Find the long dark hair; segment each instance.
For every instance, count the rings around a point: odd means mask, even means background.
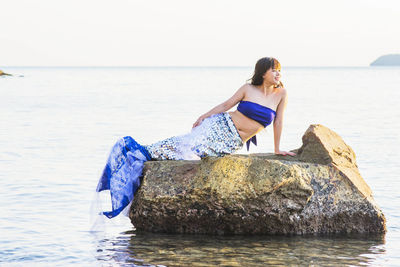
[[[263,84],[264,78],[262,77],[270,68],[280,70],[281,66],[278,60],[274,58],[270,57],[265,57],[258,60],[255,66],[253,77],[250,79],[252,85],[259,85]],[[280,81],[280,84],[274,87],[276,88],[283,87],[283,85]]]

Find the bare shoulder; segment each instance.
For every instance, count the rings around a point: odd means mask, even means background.
[[[242,85],[238,90],[238,92],[244,96],[248,95],[249,90],[253,89],[252,88],[250,84],[246,83]]]
[[[287,91],[286,88],[283,87],[278,89],[280,89],[280,94],[285,95],[287,95]]]
[[[281,99],[283,99],[287,97],[287,90],[283,87],[281,88],[279,88],[279,94],[281,97]]]
[[[252,85],[248,83],[243,84],[240,88],[242,90],[246,91],[252,89]]]

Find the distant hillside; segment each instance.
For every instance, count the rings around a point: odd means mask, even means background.
[[[387,54],[389,55],[384,55],[378,58],[369,65],[371,66],[400,66],[400,54]]]

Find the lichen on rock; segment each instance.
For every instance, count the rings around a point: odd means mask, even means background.
[[[196,161],[150,161],[145,164],[142,185],[136,194],[131,207],[130,218],[136,229],[155,232],[216,234],[288,234],[333,233],[381,233],[386,231],[384,215],[374,201],[371,191],[358,172],[354,150],[346,145],[340,136],[322,125],[311,125],[304,135],[302,147],[298,149],[296,157],[285,157],[268,154],[230,155],[223,157],[211,157]]]

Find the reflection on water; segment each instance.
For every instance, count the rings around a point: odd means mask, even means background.
[[[384,236],[353,236],[267,236],[218,236],[196,235],[180,235],[137,233],[130,230],[110,239],[105,237],[98,239],[96,257],[100,264],[112,265],[117,264],[121,266],[244,266],[264,266],[269,265],[282,266],[295,265],[322,266],[369,265],[385,252],[384,243]]]

